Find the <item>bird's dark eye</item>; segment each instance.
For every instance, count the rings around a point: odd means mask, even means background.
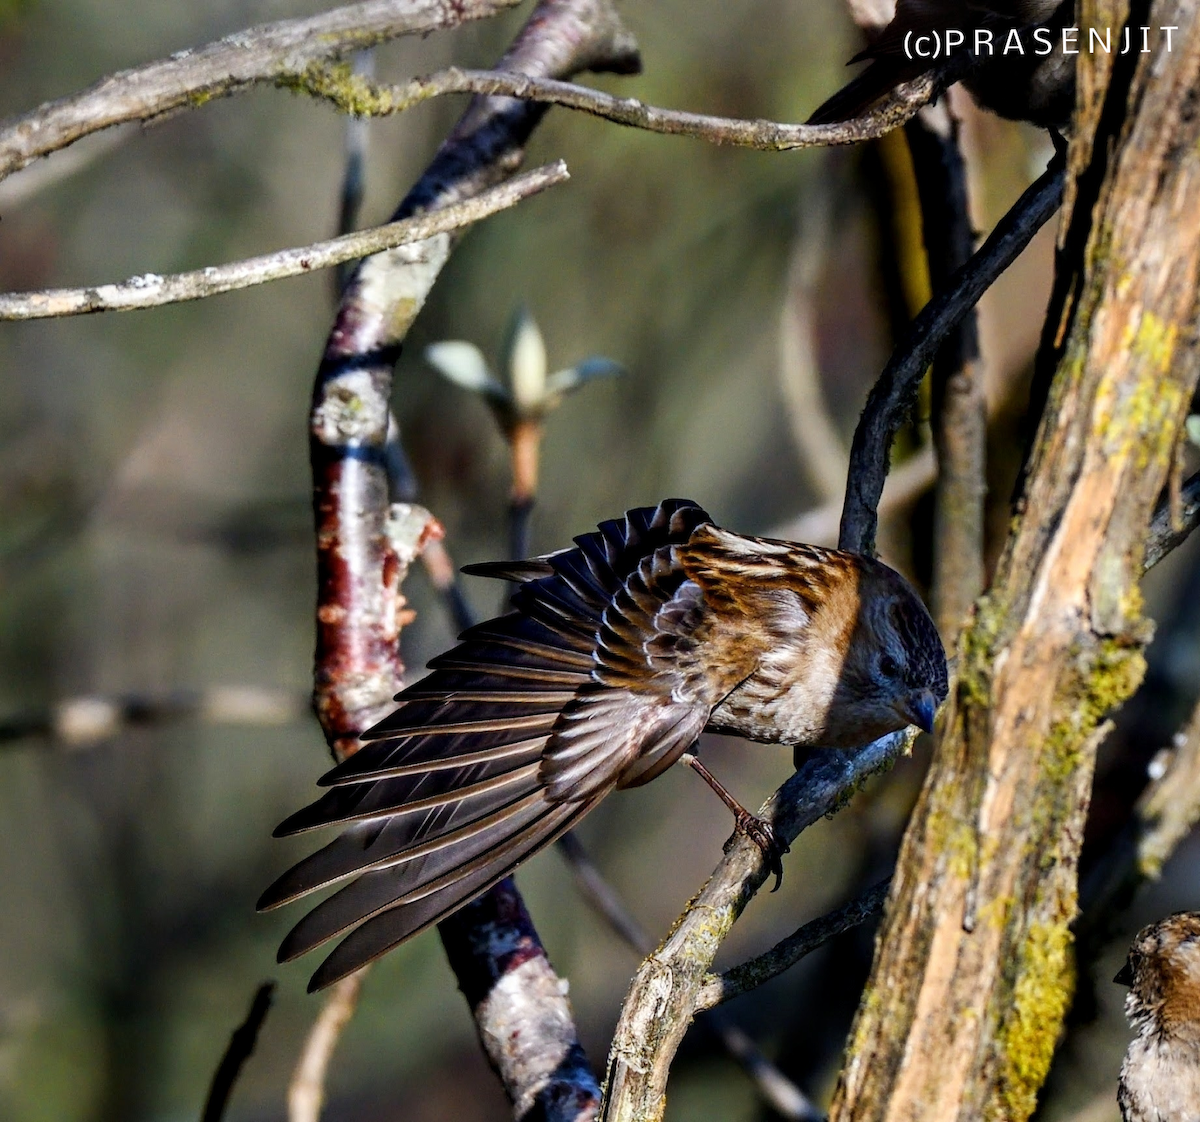
[[[884,677],[891,678],[896,678],[899,674],[899,667],[895,659],[891,656],[887,654],[883,654],[879,661],[879,671]]]

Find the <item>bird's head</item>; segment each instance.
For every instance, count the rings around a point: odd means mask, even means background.
[[[861,558],[857,617],[849,637],[841,684],[847,698],[868,722],[885,729],[898,729],[910,724],[931,733],[935,717],[949,690],[945,652],[938,631],[916,592],[899,574],[878,562]]]
[[[1113,980],[1117,983],[1129,986],[1130,991],[1126,999],[1126,1013],[1135,1028],[1200,1040],[1200,912],[1181,912],[1143,928],[1134,940],[1125,964]]]

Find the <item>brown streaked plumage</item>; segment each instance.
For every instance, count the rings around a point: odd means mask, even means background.
[[[871,61],[871,66],[823,103],[808,120],[812,124],[827,124],[854,119],[898,85],[946,63],[946,58],[910,58],[905,52],[909,36],[954,30],[963,32],[967,41],[956,53],[967,54],[975,42],[976,31],[988,31],[994,36],[995,56],[981,57],[962,81],[980,103],[999,115],[1063,131],[1068,128],[1074,105],[1074,57],[1062,51],[1062,28],[1073,23],[1075,0],[898,0],[895,18],[872,45],[850,61]],[[1024,52],[1002,51],[1013,31],[1021,32]],[[1044,54],[1045,44],[1031,39],[1034,27],[1045,28],[1052,48]]]
[[[1118,1099],[1125,1122],[1197,1122],[1200,1118],[1200,912],[1187,912],[1174,914],[1141,930],[1133,943],[1126,963],[1114,980],[1131,988],[1126,1000],[1126,1013],[1137,1034],[1126,1055],[1120,1072]]]
[[[510,613],[467,630],[458,646],[430,662],[431,674],[397,696],[397,711],[363,736],[367,744],[319,781],[331,790],[279,826],[277,836],[335,824],[347,827],[338,838],[282,876],[261,898],[259,908],[275,907],[350,877],[356,878],[300,920],[280,949],[284,961],[345,934],[314,976],[310,989],[328,985],[461,907],[572,826],[612,790],[648,782],[689,751],[706,728],[766,742],[849,749],[912,723],[928,729],[948,687],[943,647],[922,602],[903,578],[876,560],[817,547],[745,537],[720,529],[694,503],[670,499],[576,538],[576,547],[531,560],[479,566],[466,570],[518,582]]]

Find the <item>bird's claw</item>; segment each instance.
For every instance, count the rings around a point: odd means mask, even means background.
[[[776,879],[771,891],[776,892],[782,883],[783,876],[782,855],[789,852],[790,846],[780,843],[771,825],[767,822],[747,812],[736,817],[736,829],[747,837],[757,845],[767,863],[769,871],[774,874]]]

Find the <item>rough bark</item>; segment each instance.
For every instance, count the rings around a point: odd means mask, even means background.
[[[959,643],[959,682],[944,717],[933,764],[906,836],[868,988],[858,1016],[830,1119],[1026,1119],[1033,1110],[1072,992],[1071,922],[1076,910],[1076,868],[1101,722],[1140,683],[1150,626],[1142,619],[1139,586],[1149,520],[1167,476],[1200,367],[1195,336],[1200,265],[1200,121],[1193,102],[1200,73],[1200,15],[1184,0],[1124,5],[1085,1],[1082,23],[1176,25],[1174,51],[1114,58],[1081,55],[1081,113],[1072,144],[1069,206],[1061,237],[1059,303],[1052,313],[1055,372],[1014,526],[993,586]]]

